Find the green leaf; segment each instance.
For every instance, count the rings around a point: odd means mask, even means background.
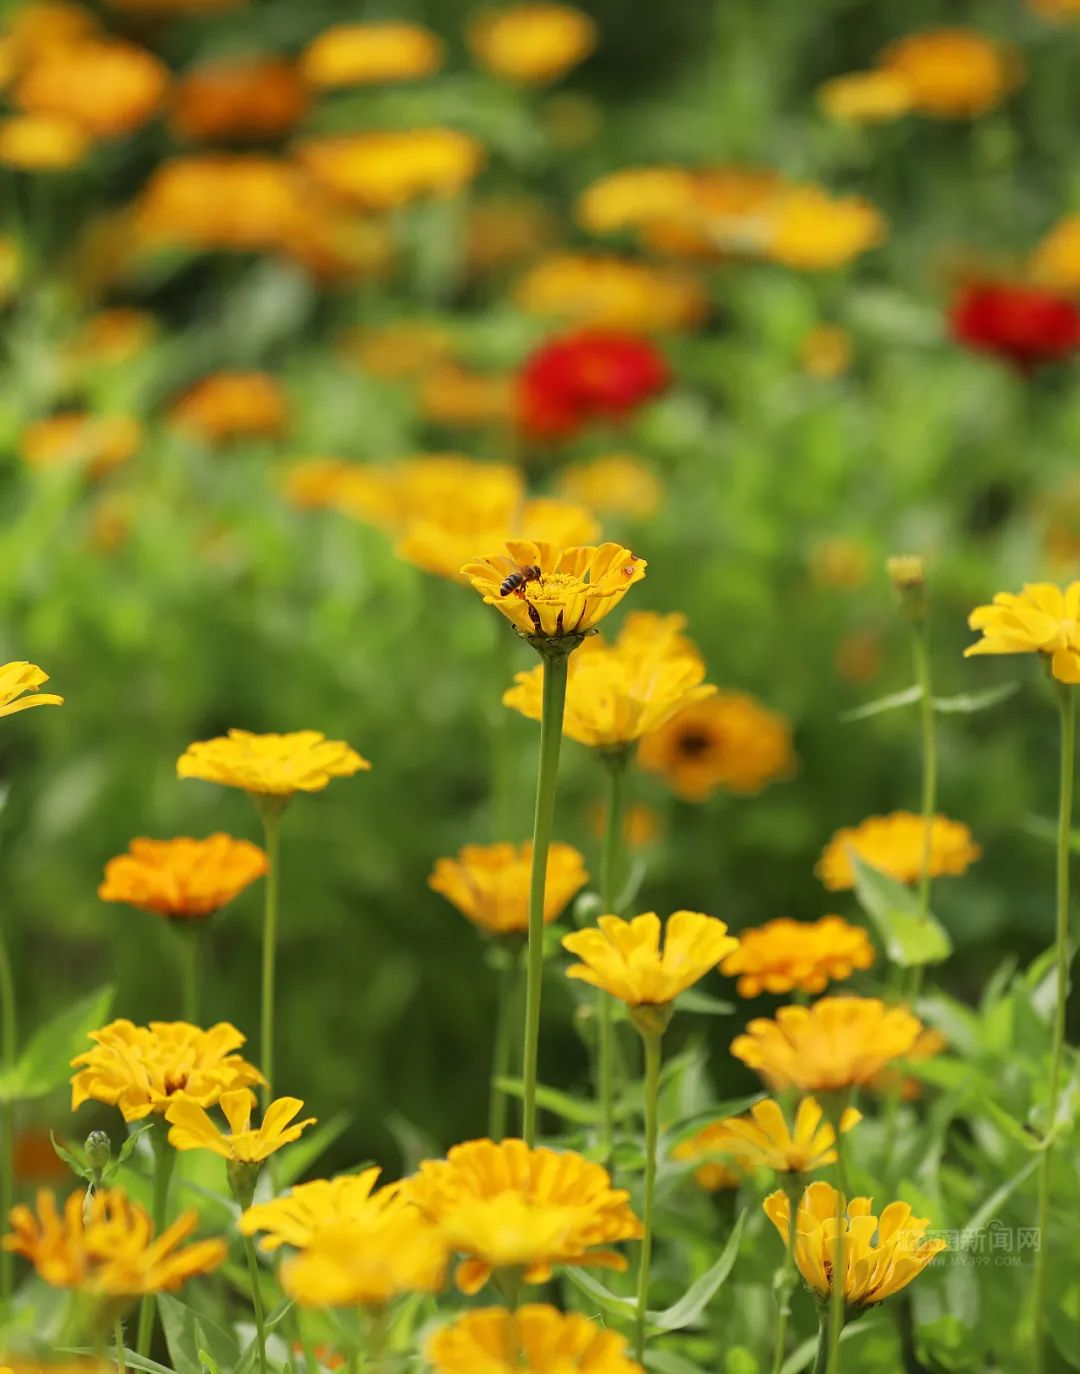
[[[710,1015],[728,1015],[735,1009],[733,1004],[714,997],[696,989],[690,989],[678,996],[676,1006],[679,1011]]]
[[[1026,1180],[1040,1164],[1041,1152],[1024,1164],[1020,1170],[1004,1183],[994,1190],[972,1216],[964,1229],[969,1231],[980,1230],[994,1218],[1003,1204]]]
[[[1020,828],[1026,833],[1051,845],[1057,846],[1057,821],[1035,815],[1026,815],[1020,823]],[[1080,853],[1080,830],[1070,830],[1068,842],[1071,852]]]
[[[918,702],[922,696],[922,688],[917,684],[900,691],[877,699],[864,705],[842,713],[838,719],[843,723],[849,723],[868,718]]]
[[[636,1299],[618,1296],[612,1293],[586,1270],[575,1268],[568,1268],[563,1272],[568,1280],[602,1309],[628,1321],[633,1319],[637,1306]]]
[[[731,1117],[741,1115],[763,1098],[764,1093],[758,1092],[735,1098],[727,1099],[689,1117],[676,1122],[667,1133],[667,1139],[670,1145],[675,1145],[695,1134],[704,1127]]]
[[[153,1122],[147,1122],[134,1130],[127,1136],[115,1158],[109,1165],[105,1171],[106,1177],[111,1178],[116,1171],[128,1160],[136,1148],[140,1137],[152,1128]]]
[[[889,960],[902,968],[939,962],[948,957],[952,949],[951,938],[932,913],[921,914],[916,893],[867,863],[851,848],[850,855],[855,874],[855,892],[860,905],[874,925],[883,943]]]
[[[107,1021],[114,994],[113,987],[105,987],[66,1008],[33,1035],[11,1072],[0,1081],[0,1098],[9,1101],[25,1101],[42,1097],[68,1081],[72,1059],[85,1048],[88,1033]]]
[[[599,1123],[601,1113],[599,1105],[591,1101],[584,1100],[544,1085],[537,1085],[536,1100],[539,1107],[551,1112],[564,1120],[583,1125]],[[517,1098],[523,1098],[524,1086],[522,1079],[500,1077],[495,1081],[499,1090]],[[625,1106],[617,1103],[614,1114],[617,1120],[630,1114]]]
[[[338,1113],[286,1149],[279,1158],[275,1174],[275,1182],[279,1190],[293,1183],[341,1136],[352,1122],[348,1114]]]
[[[87,1182],[92,1182],[93,1174],[83,1159],[78,1156],[75,1152],[59,1142],[54,1134],[50,1129],[50,1139],[56,1155],[69,1166],[75,1175]]]
[[[787,1359],[782,1366],[781,1374],[799,1374],[810,1366],[817,1352],[818,1341],[815,1336],[802,1343]],[[883,1323],[879,1320],[864,1317],[847,1325],[841,1330],[840,1343],[846,1344],[867,1334],[880,1331]]]
[[[987,1113],[991,1118],[1013,1142],[1032,1152],[1040,1152],[1044,1147],[1044,1143],[1039,1137],[1006,1111],[989,1097],[980,1097],[978,1104],[979,1109]]]
[[[681,1356],[668,1351],[646,1351],[644,1359],[645,1368],[658,1374],[707,1374],[700,1365],[693,1363]]]
[[[202,1364],[196,1351],[205,1350],[219,1367],[233,1369],[238,1363],[240,1354],[238,1345],[231,1333],[177,1299],[163,1293],[158,1295],[157,1302],[167,1346],[177,1374],[203,1374]]]
[[[747,1214],[744,1210],[740,1215],[720,1256],[707,1272],[697,1279],[677,1302],[661,1312],[648,1314],[650,1324],[663,1331],[681,1330],[697,1323],[715,1294],[727,1279],[735,1262]]]
[[[1019,691],[1020,683],[1013,681],[980,692],[960,694],[948,697],[934,697],[933,702],[934,710],[939,713],[949,714],[954,713],[970,714],[988,709],[1006,700]]]

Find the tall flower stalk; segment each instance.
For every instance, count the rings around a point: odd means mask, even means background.
[[[0,929],[0,1068],[8,1074],[14,1069],[17,1047],[17,1014],[16,991],[12,965],[3,933]],[[0,1100],[0,1220],[5,1225],[14,1201],[14,1103],[5,1095]],[[0,1249],[0,1317],[6,1314],[13,1290],[14,1276],[14,1253]]]
[[[631,1018],[642,1039],[644,1050],[643,1092],[645,1127],[645,1169],[642,1214],[643,1232],[637,1278],[634,1346],[635,1357],[639,1362],[643,1360],[646,1341],[647,1313],[653,1239],[653,1219],[659,1126],[659,1095],[662,1058],[662,1038],[671,1018],[673,1006],[669,1004],[657,1006],[639,1006],[631,1009]]]
[[[796,1264],[797,1223],[799,1200],[803,1190],[803,1181],[801,1175],[794,1173],[785,1176],[783,1180],[784,1189],[788,1196],[790,1209],[783,1265],[775,1287],[778,1310],[772,1374],[781,1374],[786,1352],[787,1328],[791,1310],[791,1295],[795,1285],[797,1269]]]
[[[492,1062],[489,1108],[489,1136],[496,1141],[503,1139],[508,1131],[509,1097],[499,1084],[513,1073],[514,1019],[520,998],[520,979],[522,952],[517,942],[506,941],[498,951],[496,1026]]]
[[[601,869],[601,903],[605,914],[618,915],[618,902],[625,809],[626,775],[630,755],[627,748],[605,751],[602,756],[607,770],[608,785],[605,828]],[[600,1138],[602,1163],[610,1159],[614,1135],[615,1044],[614,1005],[610,997],[598,989],[597,996],[598,1033],[597,1038],[597,1092],[600,1111]]]
[[[156,1118],[147,1134],[151,1147],[153,1166],[152,1197],[151,1215],[154,1235],[159,1237],[166,1228],[170,1184],[176,1157],[168,1143],[166,1126],[160,1118]],[[143,1296],[140,1308],[137,1332],[136,1353],[143,1358],[149,1357],[153,1333],[156,1310],[156,1300],[153,1293],[148,1292]]]
[[[271,1098],[274,1078],[274,1047],[277,933],[279,913],[280,873],[280,833],[286,798],[254,794],[253,799],[262,824],[268,866],[265,881],[261,965],[260,1058],[265,1082],[262,1088],[262,1105],[265,1110]]]

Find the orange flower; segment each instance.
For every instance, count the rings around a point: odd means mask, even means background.
[[[515,403],[514,380],[510,374],[481,372],[468,369],[454,362],[444,362],[430,369],[421,379],[418,402],[422,415],[428,420],[439,424],[468,426],[505,424],[513,417]]]
[[[259,140],[276,138],[290,130],[305,113],[309,102],[306,87],[293,64],[277,57],[242,62],[210,64],[192,69],[178,82],[174,95],[171,121],[174,132],[191,140],[203,142],[232,139]]]
[[[529,886],[532,854],[531,842],[518,846],[502,843],[488,846],[468,845],[461,849],[457,858],[438,858],[427,885],[443,896],[481,930],[493,935],[524,934],[528,929]],[[555,842],[549,850],[543,919],[546,924],[555,921],[588,880],[582,855],[572,846]]]
[[[471,21],[467,35],[470,48],[476,61],[500,77],[525,84],[547,84],[558,80],[591,53],[597,42],[597,27],[588,15],[570,6],[552,3],[524,3],[482,12]]]
[[[904,883],[914,882],[921,876],[924,859],[926,826],[923,817],[899,811],[886,816],[869,817],[858,825],[837,831],[824,849],[815,870],[823,885],[831,891],[850,889],[856,884],[851,856],[852,850],[869,865]],[[983,853],[965,824],[935,815],[931,825],[929,872],[930,877],[962,875]]]
[[[845,74],[827,82],[817,91],[818,101],[826,115],[834,120],[868,124],[888,121],[901,117],[912,108],[913,94],[908,83],[901,74],[885,70]]]
[[[326,29],[308,44],[301,57],[301,70],[305,80],[316,87],[331,88],[412,80],[435,73],[443,63],[444,45],[431,31],[417,24],[401,22],[339,24]]]
[[[164,101],[169,72],[155,56],[134,45],[118,39],[96,39],[52,49],[31,66],[15,87],[14,101],[28,113],[67,118],[98,139],[128,135],[151,119]]]
[[[100,311],[86,318],[64,345],[65,362],[77,373],[91,372],[124,364],[142,353],[154,342],[158,329],[157,321],[149,313],[133,308],[115,307]]]
[[[655,267],[630,259],[608,255],[563,253],[544,258],[523,277],[516,290],[517,303],[527,313],[571,325],[601,329],[610,328],[643,333],[684,329],[699,325],[709,311],[709,299],[700,281],[680,269]]]
[[[267,859],[262,850],[252,843],[218,833],[204,840],[178,838],[166,841],[138,838],[131,841],[128,853],[109,860],[97,895],[105,901],[118,901],[174,919],[189,920],[207,917],[231,901],[267,871]]]
[[[815,922],[798,922],[785,918],[776,919],[759,928],[739,931],[739,947],[722,962],[721,970],[725,975],[738,977],[738,993],[744,997],[755,997],[762,993],[786,993],[796,989],[815,994],[823,991],[829,982],[845,979],[856,969],[868,969],[874,961],[874,951],[865,930],[849,924],[838,916],[826,916]]]
[[[171,159],[159,164],[146,183],[134,207],[134,221],[138,238],[152,246],[159,243],[246,251],[278,248],[291,237],[295,225],[311,210],[310,187],[292,164],[271,157],[217,153]]]
[[[331,192],[370,210],[392,210],[425,195],[453,197],[478,174],[484,159],[482,147],[469,135],[447,128],[418,129],[330,135],[300,143],[296,151],[301,166]]]
[[[790,776],[796,766],[789,722],[744,693],[722,692],[684,706],[668,723],[642,740],[637,757],[641,768],[663,775],[677,795],[687,801],[703,801],[719,789],[746,795],[755,794],[770,782]]]
[[[999,105],[1022,77],[1022,70],[1016,54],[1012,49],[976,31],[957,27],[942,27],[909,34],[890,45],[878,56],[880,66],[906,83],[913,108],[920,113],[937,118],[968,118],[980,116]]]
[[[83,466],[90,478],[99,478],[128,461],[138,452],[143,440],[142,428],[134,417],[127,415],[94,415],[82,412],[69,412],[33,422],[24,429],[20,441],[20,457],[30,468],[41,469]]]
[[[175,402],[171,412],[172,423],[178,428],[208,443],[223,443],[246,438],[278,438],[283,433],[288,419],[287,398],[279,383],[265,372],[218,372],[200,380]]]

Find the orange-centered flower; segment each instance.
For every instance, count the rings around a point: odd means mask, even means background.
[[[925,859],[926,827],[922,817],[909,812],[896,812],[886,816],[869,817],[857,826],[837,831],[824,849],[814,872],[830,891],[850,889],[855,886],[855,873],[851,857],[852,851],[869,865],[904,883],[915,882],[921,874]],[[931,877],[963,874],[983,853],[965,824],[936,815],[932,820],[928,872]]]
[[[738,977],[738,993],[744,997],[755,997],[763,992],[781,994],[797,989],[814,994],[824,991],[829,982],[845,979],[856,969],[868,969],[874,961],[874,949],[865,930],[850,924],[838,916],[829,915],[815,922],[799,922],[785,918],[776,919],[759,928],[740,931],[738,947],[722,962],[721,970],[725,975]]]
[[[424,1356],[438,1374],[643,1374],[642,1367],[627,1356],[627,1339],[592,1319],[577,1313],[561,1314],[553,1306],[525,1305],[512,1313],[503,1308],[480,1309],[463,1314],[439,1330],[429,1339]]]
[[[580,930],[563,938],[563,947],[583,960],[567,969],[567,977],[580,979],[607,992],[630,1005],[667,1005],[698,981],[737,946],[738,941],[727,933],[726,923],[704,914],[678,910],[667,921],[661,950],[661,922],[655,913],[642,914],[628,922],[610,914],[599,917],[599,929]]]
[[[98,893],[103,900],[121,902],[177,920],[196,920],[211,915],[234,899],[267,870],[267,857],[257,845],[218,832],[204,840],[178,838],[166,841],[138,838],[131,841],[128,853],[109,860]]]
[[[965,650],[965,656],[989,654],[1040,653],[1047,657],[1052,675],[1059,681],[1070,684],[1080,683],[1080,580],[1063,589],[1051,583],[1026,584],[1019,594],[1000,592],[995,595],[991,604],[978,607],[969,616],[970,629],[981,631],[983,637]]]
[[[778,1172],[807,1173],[837,1161],[835,1132],[831,1124],[823,1120],[823,1109],[813,1097],[805,1097],[799,1103],[793,1129],[789,1128],[780,1104],[770,1099],[754,1104],[748,1116],[732,1117],[708,1125],[677,1147],[673,1154],[675,1159],[720,1159],[742,1170],[769,1169]],[[842,1115],[840,1127],[845,1134],[863,1118],[857,1110],[849,1107]]]
[[[50,680],[47,674],[37,665],[24,661],[16,661],[0,666],[0,717],[38,706],[63,704],[64,698],[59,695],[36,693],[31,690]]]
[[[527,932],[532,845],[527,842],[519,846],[505,843],[484,846],[466,845],[456,858],[439,858],[428,881],[429,887],[442,895],[479,928],[494,936]],[[556,842],[549,849],[545,891],[544,922],[554,922],[589,879],[582,855],[571,846]]]
[[[704,801],[719,789],[742,795],[754,795],[769,783],[792,775],[795,765],[790,722],[743,692],[720,692],[707,698],[689,702],[662,726],[644,737],[637,757],[641,768],[660,774],[680,798],[689,801]]]
[[[327,740],[322,733],[308,730],[284,734],[259,734],[232,728],[227,736],[191,744],[177,762],[177,775],[182,778],[197,778],[243,789],[251,794],[289,796],[299,791],[312,792],[324,789],[332,778],[353,776],[357,771],[370,769],[371,764],[344,742]]]
[[[267,1108],[262,1122],[256,1130],[251,1127],[252,1097],[247,1088],[223,1093],[218,1103],[229,1125],[229,1131],[223,1133],[199,1104],[188,1099],[174,1102],[164,1114],[170,1124],[169,1143],[177,1150],[207,1149],[228,1161],[243,1164],[260,1163],[285,1145],[298,1139],[306,1127],[315,1123],[315,1118],[294,1122],[303,1106],[302,1100],[288,1097],[275,1100]]]

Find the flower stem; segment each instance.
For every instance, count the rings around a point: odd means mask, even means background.
[[[116,1363],[119,1374],[125,1374],[126,1366],[126,1358],[124,1340],[123,1324],[121,1319],[117,1318],[114,1324],[114,1339]]]
[[[822,1310],[819,1316],[819,1323],[818,1344],[813,1374],[828,1374],[830,1355],[829,1323],[826,1311]]]
[[[8,1072],[14,1068],[17,1050],[17,1010],[14,974],[6,944],[0,930],[0,1068]],[[15,1118],[14,1103],[7,1099],[0,1101],[0,1227],[6,1232],[9,1213],[14,1203],[14,1146]],[[14,1286],[14,1253],[0,1250],[0,1317],[6,1317]]]
[[[838,1101],[834,1099],[826,1108],[826,1114],[833,1128],[835,1140],[837,1187],[836,1219],[836,1231],[831,1262],[830,1295],[828,1310],[828,1374],[840,1374],[840,1338],[845,1318],[845,1287],[846,1273],[843,1228],[847,1203],[848,1183],[841,1123],[849,1094]]]
[[[930,906],[933,821],[936,809],[937,779],[937,756],[932,683],[925,620],[912,623],[912,653],[916,683],[920,688],[920,722],[922,767],[921,812],[924,829],[918,888],[918,914],[921,921],[926,922]],[[905,1000],[912,1003],[918,998],[925,966],[918,964],[911,969]]]
[[[199,987],[201,932],[197,925],[193,929],[181,928],[177,932],[180,945],[183,1019],[190,1024],[199,1025],[200,1009]]]
[[[264,844],[268,862],[268,868],[265,881],[261,981],[260,1066],[266,1082],[262,1090],[262,1104],[264,1113],[271,1100],[274,1070],[275,982],[277,932],[279,909],[279,864],[281,811],[264,803],[258,807],[263,826]]]
[[[254,1243],[251,1237],[244,1237],[244,1247],[249,1275],[258,1349],[260,1374],[266,1374],[267,1367],[266,1358],[266,1341],[264,1308],[259,1278],[259,1272]]]
[[[790,1207],[787,1239],[783,1266],[776,1288],[778,1314],[772,1374],[780,1374],[786,1351],[786,1332],[791,1309],[791,1297],[796,1269],[795,1254],[797,1236],[798,1208],[801,1190],[801,1182],[798,1175],[784,1175],[784,1183],[790,1181],[794,1186],[786,1187]]]
[[[1056,871],[1056,1000],[1053,1027],[1046,1125],[1048,1136],[1054,1131],[1058,1105],[1065,1032],[1065,1019],[1069,971],[1069,920],[1070,842],[1076,746],[1075,693],[1069,685],[1054,683],[1058,691],[1060,714],[1060,776]],[[1033,1374],[1041,1374],[1045,1367],[1046,1287],[1053,1142],[1050,1138],[1044,1147],[1039,1174],[1036,1221],[1038,1244],[1035,1255],[1034,1302]]]
[[[627,752],[621,750],[604,756],[608,772],[607,810],[601,869],[601,902],[604,914],[617,914],[618,888],[625,808],[625,785],[628,757]],[[601,1134],[602,1163],[606,1163],[611,1155],[614,1131],[614,1040],[613,999],[599,988],[597,994],[598,1032],[598,1096],[601,1114],[600,1130]]]
[[[169,1188],[175,1157],[167,1139],[168,1128],[162,1118],[156,1118],[147,1134],[153,1154],[153,1173],[152,1218],[155,1238],[161,1235],[166,1225]],[[136,1349],[137,1354],[145,1358],[150,1354],[156,1310],[156,1301],[153,1293],[148,1293],[143,1296],[140,1308]]]
[[[639,1363],[643,1360],[646,1336],[647,1307],[652,1247],[652,1228],[657,1156],[659,1103],[659,1088],[662,1038],[660,1033],[649,1033],[642,1031],[645,1058],[644,1091],[645,1123],[645,1169],[643,1215],[643,1236],[639,1261],[635,1331],[635,1356]]]
[[[543,653],[543,690],[539,762],[532,846],[523,1063],[524,1092],[523,1113],[523,1138],[530,1147],[536,1142],[536,1096],[543,961],[544,909],[548,853],[552,836],[558,767],[566,692],[568,654]]]
[[[518,985],[521,963],[520,952],[515,949],[504,949],[505,963],[501,964],[497,973],[497,998],[496,1021],[489,1108],[489,1137],[496,1142],[506,1138],[509,1097],[498,1085],[499,1080],[510,1076],[513,1051],[513,1017],[518,998]]]

